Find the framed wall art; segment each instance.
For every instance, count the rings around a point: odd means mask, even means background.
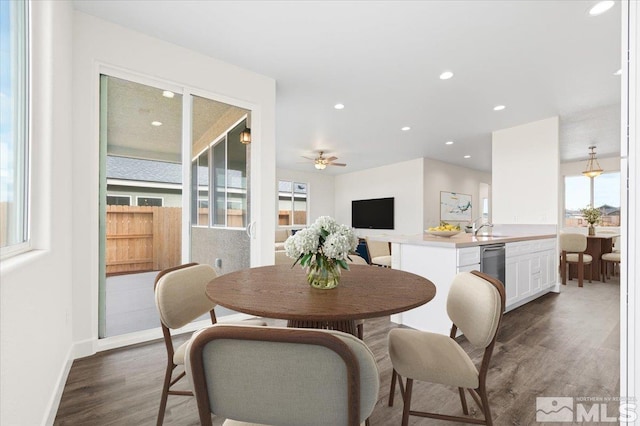
[[[472,221],[472,196],[468,194],[464,194],[451,192],[441,191],[440,194],[440,221]]]

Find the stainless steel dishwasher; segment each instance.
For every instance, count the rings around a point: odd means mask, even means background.
[[[481,272],[498,279],[504,284],[505,280],[505,244],[492,244],[490,245],[484,245],[480,246],[480,266]]]

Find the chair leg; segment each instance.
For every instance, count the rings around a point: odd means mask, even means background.
[[[464,415],[468,415],[468,409],[466,401],[465,393],[465,389],[461,387],[459,387],[459,393],[463,410]]]
[[[404,401],[402,421],[401,426],[408,426],[410,407],[411,402],[413,379],[407,378],[406,381],[406,386],[405,390]]]
[[[395,390],[397,377],[397,373],[394,368],[392,371],[392,375],[390,389],[388,404],[389,407],[393,406]]]
[[[606,283],[607,273],[607,262],[606,262],[603,260],[601,260],[600,263],[601,275],[601,279],[603,283]]]
[[[592,283],[592,278],[593,266],[593,262],[592,262],[590,263],[589,264],[589,283]]]
[[[563,285],[566,285],[567,277],[567,273],[568,265],[565,260],[563,255],[561,258],[561,280]]]
[[[358,339],[363,340],[363,324],[361,323],[359,324],[357,324],[357,335]]]
[[[583,287],[584,271],[584,265],[581,261],[579,264],[578,262],[578,285],[579,287]]]
[[[167,366],[162,392],[157,421],[157,426],[162,426],[166,409],[167,402],[170,385],[172,374],[174,367],[170,362]]]
[[[483,386],[479,390],[480,397],[482,402],[484,417],[485,415],[485,421],[487,426],[493,426],[490,407],[487,395],[486,390]]]

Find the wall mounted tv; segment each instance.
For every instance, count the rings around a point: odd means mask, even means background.
[[[389,198],[385,198],[361,200],[352,200],[352,227],[356,228],[373,229],[394,229],[394,197]]]

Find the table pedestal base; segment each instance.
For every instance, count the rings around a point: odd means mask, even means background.
[[[351,334],[357,337],[357,332],[355,322],[354,320],[321,321],[293,320],[288,320],[287,326],[297,328],[310,328],[321,329],[336,330]]]

